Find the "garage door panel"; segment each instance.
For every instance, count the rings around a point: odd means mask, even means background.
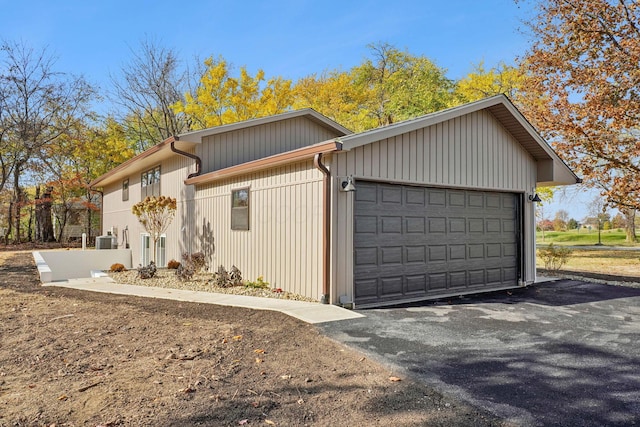
[[[423,274],[409,275],[406,276],[406,292],[409,294],[421,294],[426,293],[428,289],[427,284],[427,277],[425,273],[421,273]]]
[[[406,205],[412,207],[419,207],[421,208],[425,206],[425,193],[424,189],[420,188],[407,188],[405,191]]]
[[[397,186],[393,185],[381,185],[381,200],[383,204],[389,204],[398,205],[402,203],[402,187]]]
[[[381,226],[381,233],[386,234],[402,234],[402,216],[383,216],[380,218]]]
[[[468,207],[475,208],[483,208],[485,204],[485,197],[481,194],[468,193]]]
[[[403,292],[403,276],[392,276],[390,277],[386,277],[380,278],[380,297],[385,298],[394,297],[398,297],[402,296]]]
[[[356,248],[354,252],[354,263],[357,268],[359,267],[361,268],[367,266],[376,266],[379,264],[377,258],[378,251],[378,247],[371,247],[367,248],[362,246],[361,248]]]
[[[428,203],[429,207],[446,206],[446,195],[445,190],[431,189],[424,189],[428,191],[427,195]]]
[[[442,234],[446,233],[447,227],[447,221],[445,217],[429,217],[428,220],[429,228],[428,226],[429,233],[442,233]]]
[[[438,291],[446,291],[447,287],[447,273],[443,272],[438,273],[432,273],[428,274],[428,280],[429,278],[428,285],[429,293],[431,294],[438,293]]]
[[[466,205],[465,202],[465,193],[460,191],[448,191],[448,206],[451,207],[463,207]]]
[[[454,290],[467,287],[467,270],[460,270],[458,271],[453,271],[449,272],[449,284],[448,289]]]
[[[515,194],[359,182],[355,206],[354,259],[355,304],[372,304],[390,302],[462,292],[473,290],[487,290],[517,285],[520,272],[518,268],[517,198]]]
[[[445,261],[447,260],[447,245],[429,245],[428,248],[428,262],[432,262]]]
[[[360,215],[355,223],[355,233],[360,234],[369,234],[376,235],[378,234],[378,230],[377,226],[378,220],[377,216]]]
[[[412,264],[416,263],[425,264],[427,259],[426,254],[427,248],[423,244],[419,246],[405,246],[405,263]]]
[[[449,218],[448,220],[449,224],[448,231],[451,234],[459,233],[466,234],[466,219],[464,218]]]
[[[387,246],[380,248],[381,264],[386,265],[392,264],[395,265],[403,265],[402,246],[398,246],[392,247]]]
[[[497,258],[501,257],[502,253],[502,244],[498,243],[487,243],[486,246],[486,254],[487,258]]]
[[[408,234],[416,233],[420,234],[424,234],[426,231],[426,223],[427,219],[424,217],[416,217],[406,216],[405,219],[405,232]]]
[[[467,259],[466,258],[466,245],[462,244],[452,244],[448,246],[449,250],[449,254],[448,261],[463,260]]]
[[[371,183],[358,183],[358,190],[355,194],[355,199],[358,204],[364,204],[369,203],[375,205],[377,204],[377,200],[378,190],[376,185]]]

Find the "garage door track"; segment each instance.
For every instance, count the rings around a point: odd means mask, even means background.
[[[322,324],[321,328],[329,336],[367,353],[370,357],[404,371],[407,375],[472,404],[485,408],[504,419],[521,426],[555,425],[570,426],[619,426],[640,425],[640,288],[562,280],[510,291],[382,309],[363,310],[364,318]]]

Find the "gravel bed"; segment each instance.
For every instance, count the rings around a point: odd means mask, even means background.
[[[565,279],[588,282],[605,284],[617,286],[622,286],[636,288],[640,288],[640,284],[639,282],[620,280],[607,280],[596,278],[589,277],[586,275],[570,274],[559,272],[551,274],[552,273],[546,273],[538,274],[538,277],[542,277],[552,279]]]
[[[180,281],[175,274],[175,270],[159,268],[153,278],[143,279],[137,277],[137,270],[134,269],[121,272],[107,272],[112,279],[117,283],[143,286],[200,291],[229,294],[273,298],[291,300],[311,302],[318,302],[317,300],[292,293],[286,292],[278,292],[274,289],[261,289],[242,286],[236,286],[224,288],[216,286],[212,280],[214,276],[210,273],[201,273],[194,275],[193,279],[189,281]]]

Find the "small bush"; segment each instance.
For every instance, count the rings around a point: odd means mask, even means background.
[[[207,266],[206,258],[203,252],[198,252],[191,254],[191,256],[190,257],[196,272],[198,272],[209,269],[208,268],[208,264]]]
[[[255,282],[249,281],[245,283],[245,286],[250,288],[265,289],[269,287],[269,282],[264,281],[263,276],[259,276],[256,280]]]
[[[155,263],[151,261],[148,266],[144,267],[140,265],[137,269],[138,272],[137,277],[141,278],[142,279],[147,279],[152,278],[154,277],[157,270]]]
[[[112,272],[121,272],[125,270],[125,266],[123,264],[117,263],[115,263],[111,265],[110,270]]]
[[[181,264],[181,263],[175,260],[170,260],[167,265],[167,268],[170,269],[178,269]]]
[[[558,247],[551,243],[545,248],[539,249],[538,253],[540,257],[543,262],[546,269],[552,272],[556,272],[562,268],[567,262],[569,258],[572,253],[572,249],[565,247]]]
[[[175,273],[179,280],[183,281],[187,281],[192,279],[195,273],[195,268],[194,268],[192,263],[184,263],[180,264],[179,262],[179,265]]]
[[[230,272],[229,277],[232,286],[238,286],[242,285],[242,275],[240,270],[234,265],[233,265]]]
[[[230,276],[228,272],[223,265],[220,265],[217,272],[214,275],[213,281],[214,285],[223,288],[231,286]]]

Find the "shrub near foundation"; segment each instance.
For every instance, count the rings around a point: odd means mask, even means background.
[[[125,271],[125,267],[123,264],[119,263],[115,263],[111,265],[110,270],[112,272],[120,272]]]
[[[544,248],[538,249],[538,254],[543,262],[544,264],[544,268],[552,272],[556,272],[560,270],[567,262],[572,253],[571,249],[566,247],[556,246],[552,243]]]

